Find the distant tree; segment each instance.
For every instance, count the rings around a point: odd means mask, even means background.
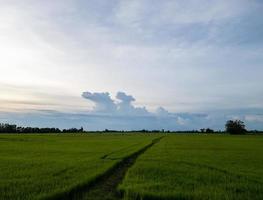
[[[205,133],[205,129],[203,128],[201,129],[200,130],[201,133]]]
[[[214,130],[209,128],[208,128],[204,131],[207,133],[214,133]]]
[[[200,133],[214,133],[214,130],[209,128],[202,128],[201,130],[200,128]]]
[[[227,132],[231,134],[243,134],[247,132],[245,128],[245,125],[243,121],[239,120],[231,120],[227,121],[225,125],[226,131]]]

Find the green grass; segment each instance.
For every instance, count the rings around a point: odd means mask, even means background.
[[[140,156],[133,167],[129,169],[124,181],[118,188],[125,193],[125,199],[161,199],[165,200],[174,199],[194,199],[203,200],[207,199],[220,200],[263,200],[263,136],[241,136],[219,135],[169,135],[163,139],[144,154]]]
[[[170,134],[157,143],[138,158],[134,166],[129,169],[125,179],[119,187],[124,193],[124,199],[160,199],[164,200],[175,199],[196,199],[203,200],[207,199],[220,200],[263,200],[263,136],[200,135],[174,135]],[[126,135],[116,134],[94,134],[28,135],[7,135],[0,134],[0,199],[22,200],[27,199],[43,199],[67,192],[76,187],[93,181],[97,176],[102,174],[125,157],[142,148],[161,135],[153,135],[131,134]]]
[[[110,134],[106,135],[92,134],[79,135],[74,134],[52,135],[7,135],[0,134],[0,199],[25,200],[46,198],[58,194],[69,191],[73,188],[93,180],[123,158],[146,145],[150,143],[155,136],[146,136],[138,134],[130,135]]]

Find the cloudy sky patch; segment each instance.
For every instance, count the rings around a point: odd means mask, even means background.
[[[262,17],[263,3],[259,0],[204,0],[176,1],[141,0],[87,1],[77,0],[61,1],[63,0],[47,1],[30,0],[26,1],[14,0],[6,1],[0,0],[0,101],[0,112],[10,120],[15,116],[9,117],[14,112],[21,112],[21,120],[34,123],[32,119],[26,120],[31,112],[39,110],[53,110],[59,113],[66,113],[65,117],[71,114],[86,114],[97,117],[84,123],[95,128],[104,128],[109,123],[105,117],[100,122],[96,113],[116,115],[115,123],[122,121],[124,127],[137,127],[130,120],[118,119],[116,113],[129,117],[154,113],[145,123],[149,127],[164,123],[164,116],[171,118],[166,127],[179,128],[184,124],[198,128],[204,125],[206,120],[208,126],[223,128],[223,121],[232,116],[239,116],[248,121],[251,128],[263,128],[256,116],[263,114],[263,86],[262,82],[263,66],[263,24]],[[172,113],[206,114],[211,117],[177,117]],[[36,125],[44,125],[37,117],[43,114],[34,113]],[[157,121],[157,113],[159,113],[159,122],[149,122],[155,117]],[[246,115],[247,110],[251,110],[250,115]],[[82,93],[87,90],[94,92]],[[161,106],[166,109],[157,109]]]

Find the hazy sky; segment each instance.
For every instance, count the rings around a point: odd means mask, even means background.
[[[83,126],[88,129],[118,128],[123,129],[155,128],[174,129],[187,129],[207,127],[223,129],[225,120],[238,118],[244,120],[249,128],[263,128],[263,1],[257,0],[103,0],[0,0],[0,121],[16,123],[23,125],[64,127]]]

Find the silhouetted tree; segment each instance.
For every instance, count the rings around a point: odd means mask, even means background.
[[[225,125],[226,131],[227,132],[231,134],[243,134],[247,132],[245,128],[244,122],[240,120],[230,120],[228,121],[227,121]]]
[[[209,128],[208,128],[204,131],[207,133],[214,133],[214,130]]]
[[[203,128],[201,129],[200,130],[201,133],[205,133],[205,130],[207,130]]]

